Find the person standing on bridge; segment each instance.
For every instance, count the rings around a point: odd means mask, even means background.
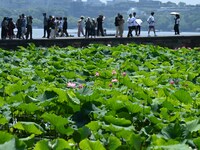
[[[26,21],[26,17],[23,13],[21,16],[22,17],[21,20],[21,33],[22,39],[25,39],[26,31],[26,24],[27,26]]]
[[[124,29],[124,24],[125,22],[122,14],[121,16],[120,14],[119,19],[120,19],[119,22],[119,35],[122,39],[123,35]]]
[[[32,39],[32,20],[33,20],[32,16],[28,16],[27,19],[27,28],[26,37],[26,41],[29,37],[30,34],[30,39]]]
[[[67,17],[65,17],[63,18],[64,22],[63,20],[62,32],[61,36],[64,36],[64,34],[67,38],[69,35],[67,30],[68,28],[68,24]]]
[[[150,31],[153,30],[154,34],[154,36],[156,36],[155,27],[155,21],[154,16],[154,12],[151,12],[151,14],[148,18],[147,21],[149,25],[148,34],[149,37],[150,35]]]
[[[6,17],[4,17],[3,21],[1,23],[1,37],[2,39],[6,39],[7,35],[8,27],[8,21]]]
[[[43,12],[43,18],[44,16],[43,21],[43,27],[44,31],[43,38],[47,37],[46,36],[46,35],[48,28],[48,19],[45,12],[44,14]]]
[[[119,35],[119,26],[120,18],[120,14],[119,12],[115,18],[115,24],[114,22],[116,30],[115,37],[118,37]]]
[[[180,15],[178,14],[176,14],[174,19],[175,21],[174,27],[175,35],[180,35],[179,27],[180,21]]]
[[[128,27],[128,33],[127,37],[133,37],[132,33],[133,29],[133,21],[134,23],[133,19],[132,14],[129,14],[129,17],[127,21]]]
[[[105,17],[103,15],[99,15],[99,17],[97,19],[97,35],[98,37],[101,32],[101,36],[104,36],[103,24],[104,20]]]
[[[82,15],[78,21],[78,25],[77,23],[78,27],[78,36],[79,38],[81,33],[84,37],[84,28],[83,30],[84,24],[84,17]]]

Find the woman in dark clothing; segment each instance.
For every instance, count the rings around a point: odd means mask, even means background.
[[[9,39],[13,39],[14,35],[14,31],[15,25],[12,18],[9,18],[8,25],[8,33]]]
[[[32,39],[32,18],[33,20],[32,16],[29,16],[27,19],[27,28],[26,39],[28,39],[29,38],[29,34],[30,35],[30,39]]]
[[[1,24],[1,37],[2,39],[6,39],[8,30],[8,22],[6,17],[5,16]]]
[[[69,36],[67,31],[68,27],[67,17],[62,18],[64,19],[63,26],[63,31],[62,35],[63,37],[64,33],[67,38]]]
[[[88,38],[91,34],[92,23],[90,18],[88,17],[85,23],[85,37]]]
[[[101,35],[104,36],[103,27],[103,20],[104,20],[102,15],[99,15],[98,19],[97,17],[97,36],[99,36],[99,32],[101,32]]]
[[[96,33],[96,22],[94,18],[92,20],[91,33],[91,37],[94,37],[94,39],[96,35],[95,31]]]
[[[22,30],[20,29],[22,28],[21,24],[22,24],[21,16],[20,14],[19,18],[18,18],[16,23],[17,33],[16,37],[20,39],[21,39]]]

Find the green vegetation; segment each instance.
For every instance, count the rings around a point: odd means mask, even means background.
[[[190,49],[184,48],[176,50],[148,45],[137,45],[133,44],[125,45],[120,45],[115,47],[100,45],[91,45],[85,48],[77,48],[71,47],[61,48],[57,47],[43,48],[36,47],[31,44],[27,48],[21,47],[16,51],[8,51],[0,49],[0,145],[0,149],[19,150],[27,149],[42,150],[80,149],[85,150],[103,150],[107,149],[112,150],[133,149],[137,150],[144,149],[179,149],[200,148],[200,113],[199,109],[200,105],[200,57],[199,48]]]

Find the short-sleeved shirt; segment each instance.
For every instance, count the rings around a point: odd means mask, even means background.
[[[134,26],[134,21],[133,17],[129,18],[128,17],[127,23],[128,27],[130,27]]]
[[[152,15],[148,17],[150,18],[147,19],[147,21],[149,25],[150,26],[154,26],[155,25],[155,21],[153,16]]]

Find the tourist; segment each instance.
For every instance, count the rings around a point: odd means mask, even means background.
[[[92,23],[90,17],[88,17],[85,23],[85,37],[88,38],[91,34]]]
[[[137,18],[135,21],[136,21],[137,25],[137,30],[136,28],[137,32],[136,35],[139,36],[140,36],[141,30],[141,25],[143,21],[142,20]]]
[[[56,37],[56,18],[54,17],[52,17],[51,24],[51,29],[50,38],[55,39]]]
[[[122,14],[121,16],[120,14],[119,19],[119,36],[122,37],[123,37],[124,28],[124,24],[125,22]]]
[[[62,30],[62,24],[60,18],[61,17],[55,17],[55,36],[58,37],[59,37],[59,33],[61,32],[60,27]]]
[[[67,31],[68,27],[67,17],[65,17],[63,18],[64,22],[63,20],[63,26],[61,27],[63,27],[62,31],[62,35],[60,36],[64,36],[64,33],[67,38],[69,35]]]
[[[129,14],[129,17],[127,21],[128,27],[128,33],[127,37],[133,37],[132,33],[133,29],[133,25],[134,21],[132,15],[133,14]]]
[[[2,39],[6,39],[7,35],[8,27],[8,21],[6,17],[5,16],[1,24],[1,37]]]
[[[97,19],[97,36],[99,36],[101,32],[101,37],[102,36],[104,36],[103,24],[105,17],[103,15],[99,15]]]
[[[25,37],[24,37],[26,33],[26,17],[23,13],[21,16],[22,16],[21,21],[21,33],[22,39],[25,39]]]
[[[63,34],[63,18],[61,17],[59,17],[57,22],[58,24],[58,31],[57,32],[58,36],[62,36]]]
[[[21,39],[22,32],[21,30],[22,26],[21,28],[22,21],[21,17],[22,18],[20,14],[19,17],[16,22],[17,33],[16,37],[20,39]]]
[[[97,24],[94,17],[93,19],[92,17],[92,21],[91,32],[91,38],[94,37],[95,39],[96,33],[96,24]]]
[[[9,18],[8,21],[8,35],[9,39],[13,39],[14,35],[15,24],[14,23],[12,18]]]
[[[84,24],[84,17],[82,15],[78,21],[78,25],[77,23],[78,29],[78,37],[80,37],[81,33],[84,37],[84,32],[83,28]]]
[[[149,25],[148,34],[149,37],[150,35],[150,31],[153,30],[154,34],[154,36],[156,36],[155,27],[155,21],[154,16],[154,12],[151,12],[151,14],[148,18],[147,21]]]
[[[47,37],[46,36],[47,31],[48,27],[48,20],[46,14],[47,13],[43,13],[43,18],[44,16],[43,21],[43,27],[44,31],[43,38]]]
[[[180,35],[179,27],[180,21],[180,15],[178,14],[176,14],[174,19],[175,21],[174,27],[175,35]]]
[[[114,22],[116,30],[115,37],[118,37],[119,35],[119,26],[120,18],[120,14],[119,12],[115,18],[115,24]]]
[[[136,12],[133,12],[133,18],[132,16],[133,20],[133,30],[135,30],[135,36],[137,36],[137,31],[138,27],[137,29],[138,25],[136,21]]]
[[[52,16],[50,15],[47,22],[47,38],[50,38],[51,31],[52,21]]]
[[[27,19],[27,26],[26,39],[26,41],[29,37],[29,35],[31,40],[32,38],[32,18],[33,20],[32,16],[28,16]]]

